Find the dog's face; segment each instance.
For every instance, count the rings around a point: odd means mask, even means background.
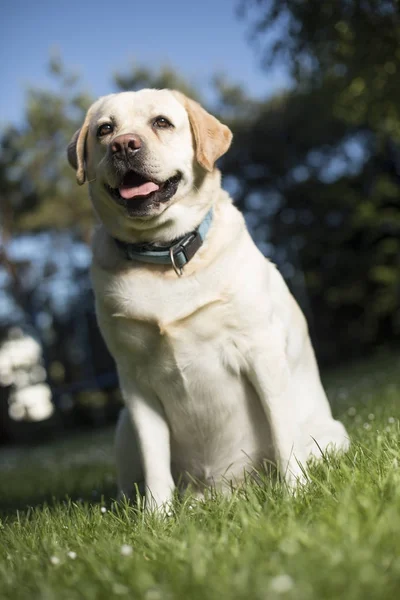
[[[128,219],[137,223],[159,218],[171,205],[188,196],[206,174],[214,169],[214,163],[229,147],[232,135],[229,129],[194,102],[180,93],[167,90],[142,90],[111,95],[101,98],[90,107],[83,126],[74,136],[68,148],[68,159],[77,171],[77,180],[81,185],[87,179],[90,186],[90,194],[96,210],[102,220],[108,222],[112,219]]]

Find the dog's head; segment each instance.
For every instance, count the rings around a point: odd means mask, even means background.
[[[108,226],[113,219],[119,222],[129,220],[140,228],[147,222],[160,219],[170,206],[177,203],[198,189],[207,174],[213,171],[216,160],[226,152],[230,144],[232,135],[229,129],[206,111],[197,103],[178,92],[167,90],[142,90],[138,92],[126,92],[102,97],[90,107],[81,129],[76,132],[68,147],[69,162],[76,169],[77,181],[81,185],[87,180],[90,187],[90,194],[96,210],[103,222]]]

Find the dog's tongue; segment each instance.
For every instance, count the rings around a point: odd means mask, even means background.
[[[150,194],[158,190],[160,186],[153,182],[147,181],[142,177],[134,172],[129,172],[124,178],[122,184],[119,188],[119,192],[121,197],[128,200],[138,196],[145,196]]]

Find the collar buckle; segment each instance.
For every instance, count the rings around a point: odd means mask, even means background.
[[[183,271],[181,267],[180,267],[176,264],[175,259],[174,250],[175,246],[171,246],[171,247],[169,250],[169,254],[172,265],[177,275],[180,277],[183,275]]]
[[[202,238],[197,230],[188,234],[181,240],[169,248],[169,253],[170,259],[173,267],[178,276],[182,276],[183,272],[182,267],[191,260],[203,243]]]
[[[193,257],[202,245],[203,243],[202,238],[197,230],[186,235],[180,243],[182,247],[187,262],[189,262]]]

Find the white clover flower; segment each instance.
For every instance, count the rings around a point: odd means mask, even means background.
[[[119,595],[124,595],[128,594],[129,590],[129,588],[128,587],[118,583],[114,583],[112,587],[114,594]]]
[[[355,407],[350,407],[347,412],[349,416],[355,416],[357,411]]]
[[[103,514],[107,512],[107,511],[106,507],[102,506],[100,510]]]
[[[269,588],[276,593],[281,594],[286,593],[292,589],[294,585],[294,580],[290,576],[286,574],[282,574],[271,579]]]
[[[50,559],[51,564],[56,565],[58,565],[60,563],[60,559],[56,556],[51,556]]]
[[[388,419],[388,423],[393,424],[395,423],[396,419],[393,417],[389,417]]]
[[[367,422],[365,422],[363,426],[365,430],[369,430],[371,429],[371,425]]]
[[[133,549],[131,545],[127,544],[123,544],[120,549],[120,551],[121,555],[126,556],[131,556],[133,553]]]
[[[145,594],[145,599],[148,600],[161,600],[162,596],[161,591],[154,588],[147,590],[147,592]]]
[[[368,416],[368,418],[371,422],[372,421],[375,419],[375,415],[372,413],[371,412]]]
[[[73,551],[69,551],[68,550],[67,555],[70,559],[75,560],[77,557],[77,553]]]

